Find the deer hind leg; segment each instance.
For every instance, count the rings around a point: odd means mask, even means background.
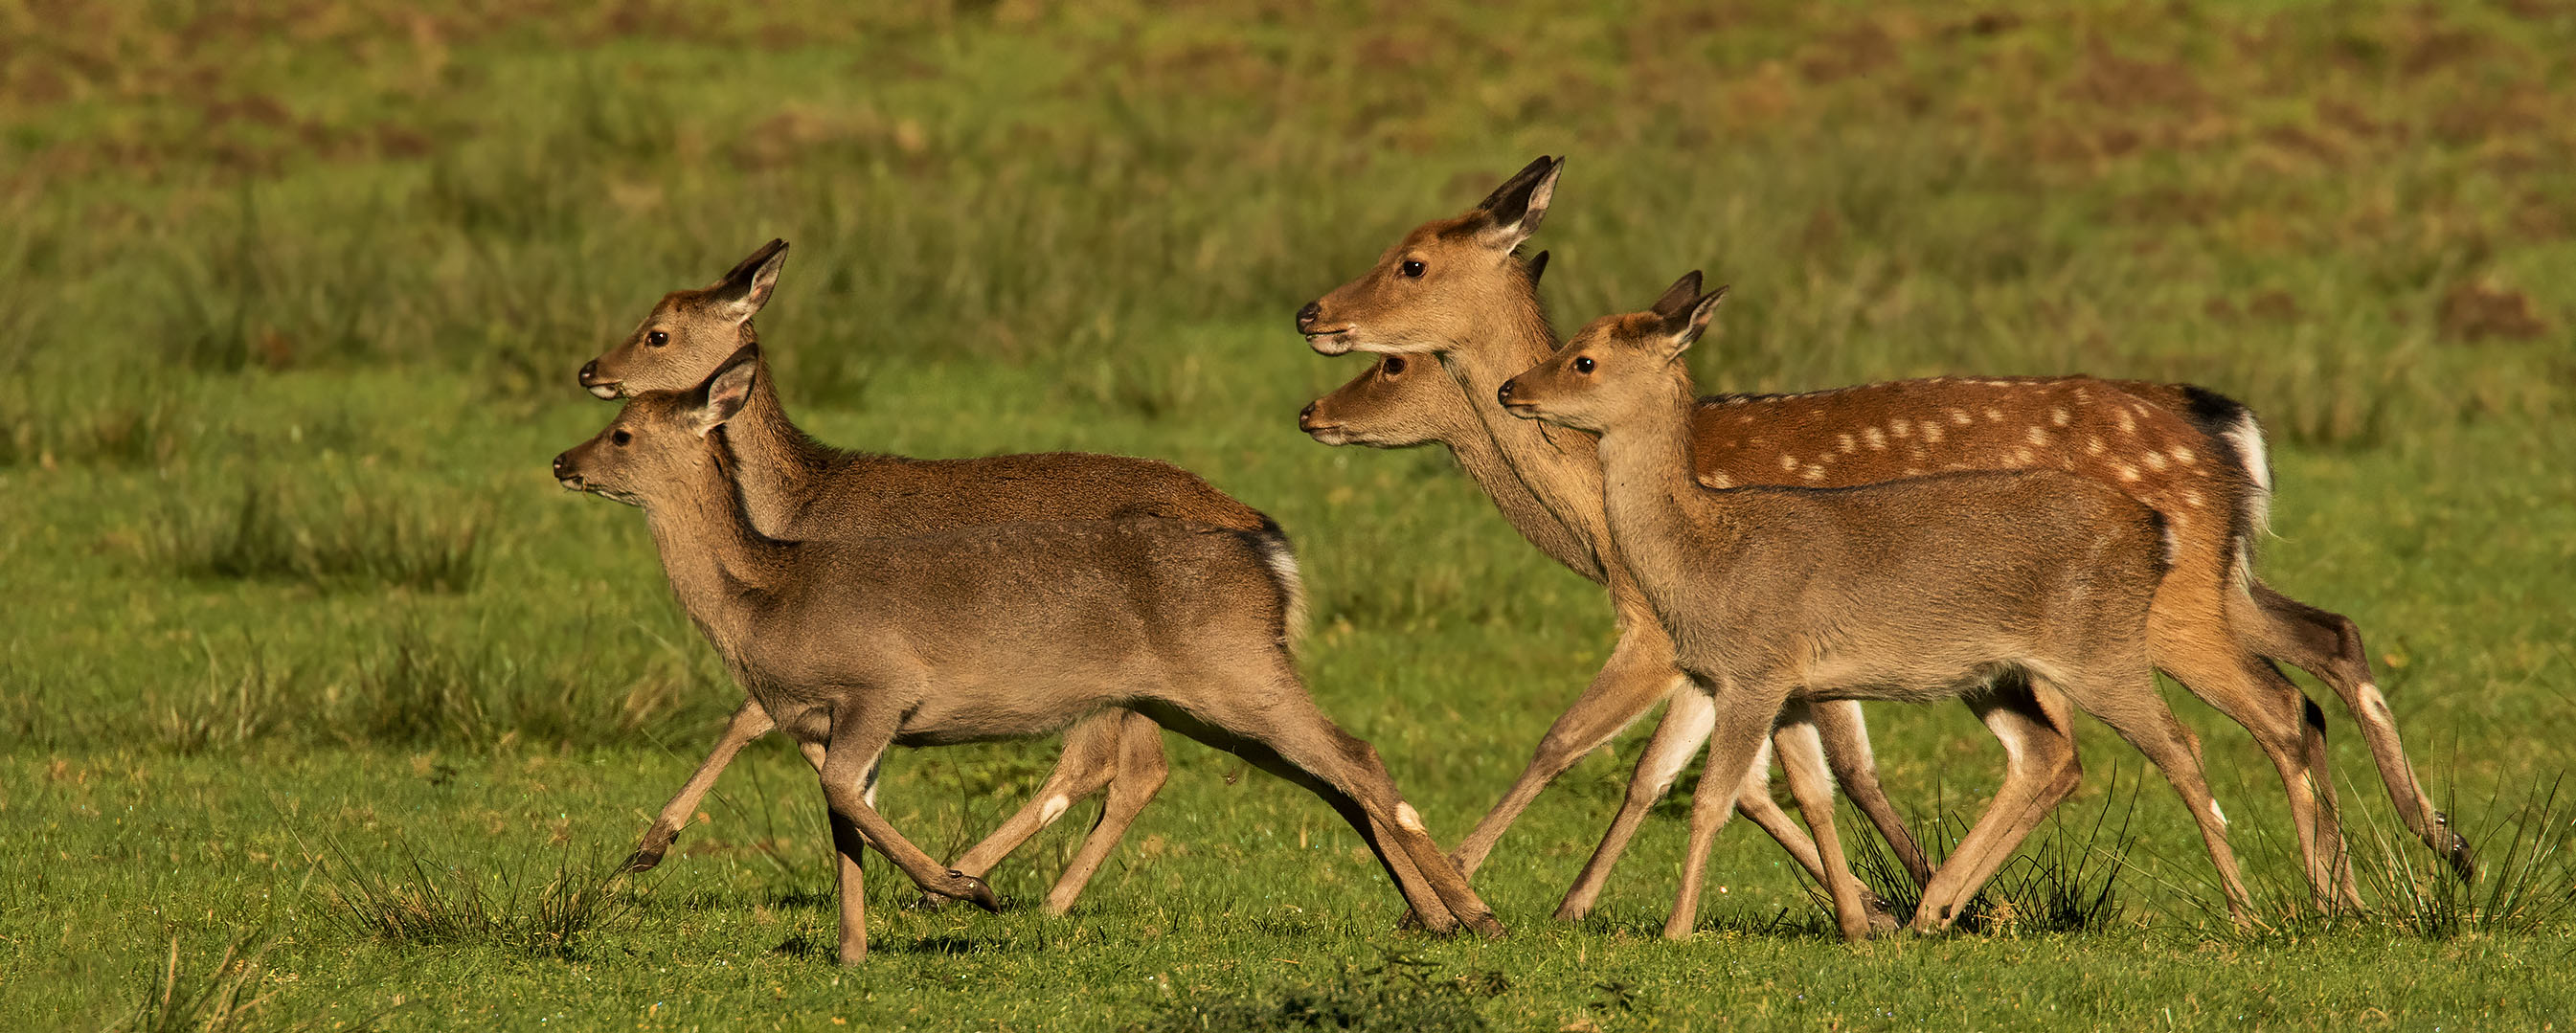
[[[774,729],[774,721],[757,702],[747,698],[732,716],[713,749],[675,796],[666,804],[625,863],[624,871],[645,872],[658,865],[718,778],[745,745]]]
[[[2433,802],[2406,757],[2402,738],[2376,681],[2358,628],[2345,616],[2308,605],[2284,595],[2256,579],[2243,597],[2231,597],[2231,622],[2249,631],[2252,646],[2263,655],[2307,670],[2335,690],[2359,726],[2401,822],[2446,861],[2461,880],[2473,880],[2478,872],[2472,847]]]
[[[1880,833],[1918,888],[1929,884],[1932,868],[1910,828],[1880,787],[1860,703],[1856,701],[1830,701],[1811,704],[1810,715],[1837,784]]]
[[[2055,672],[2052,681],[2080,706],[2111,727],[2150,761],[2167,778],[2199,825],[2233,917],[2240,926],[2249,924],[2251,902],[2226,835],[2226,819],[2208,788],[2197,741],[2179,722],[2156,692],[2151,671],[2142,663],[2136,671],[2123,673],[2114,668]]]
[[[1722,690],[1704,683],[1697,688],[1716,700],[1716,713],[1710,736],[1710,753],[1694,796],[1682,880],[1662,935],[1669,939],[1686,939],[1694,933],[1709,853],[1716,835],[1728,819],[1745,780],[1789,694],[1790,685],[1756,681]]]
[[[1787,781],[1813,836],[1823,877],[1819,881],[1832,901],[1838,927],[1847,942],[1859,942],[1873,933],[1875,916],[1864,904],[1865,893],[1847,863],[1834,818],[1835,796],[1833,778],[1806,702],[1791,702],[1783,712],[1773,736]]]
[[[1668,791],[1707,738],[1715,718],[1715,705],[1709,696],[1678,677],[1670,690],[1668,708],[1645,746],[1626,789],[1623,803],[1603,838],[1553,915],[1560,921],[1579,921],[1593,909],[1616,863],[1647,814]]]
[[[1035,796],[987,836],[953,862],[952,869],[980,878],[1043,829],[1059,819],[1073,803],[1111,785],[1117,769],[1127,711],[1103,711],[1083,719],[1065,731],[1060,757]],[[926,894],[920,906],[935,907],[947,898]]]
[[[1578,699],[1551,725],[1522,774],[1460,844],[1452,857],[1462,874],[1471,877],[1509,827],[1546,786],[1583,757],[1598,748],[1670,694],[1678,673],[1673,669],[1670,643],[1651,619],[1622,621],[1622,634],[1605,665]]]
[[[1953,852],[1928,882],[1911,927],[1920,934],[1949,929],[1972,900],[2045,816],[2072,794],[2080,782],[2081,768],[2063,698],[2055,689],[2018,672],[2000,679],[1993,686],[1963,700],[2001,743],[2007,756],[2006,772],[1994,798]]]
[[[2182,635],[2172,622],[2159,620],[2155,628],[2155,662],[2196,695],[2247,729],[2274,765],[2282,781],[2301,853],[2305,875],[2321,908],[2339,903],[2358,907],[2326,756],[2321,711],[2269,662],[2246,651],[2218,621],[2195,622],[2203,634]]]
[[[1264,685],[1239,689],[1242,679],[1218,678],[1206,682],[1216,690],[1143,708],[1158,724],[1239,756],[1311,790],[1335,807],[1369,845],[1427,931],[1446,934],[1461,923],[1487,936],[1500,936],[1503,926],[1432,842],[1417,812],[1401,798],[1372,746],[1340,730],[1315,705],[1287,667],[1285,656],[1277,660],[1283,670]]]
[[[1049,914],[1062,915],[1069,911],[1136,817],[1149,805],[1166,781],[1168,766],[1162,744],[1160,727],[1143,715],[1128,711],[1120,718],[1118,740],[1120,748],[1115,774],[1108,784],[1108,796],[1099,817],[1049,895],[1045,907]]]

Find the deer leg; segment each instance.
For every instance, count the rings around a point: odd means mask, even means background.
[[[2002,744],[2008,761],[2004,777],[1992,801],[1946,861],[1927,883],[1911,927],[1920,934],[1949,929],[1971,900],[2044,817],[2076,789],[2080,781],[2081,768],[2062,700],[2051,687],[2035,687],[2021,676],[2009,676],[1964,700]],[[2044,693],[2056,706],[2044,708],[2036,698]]]
[[[2166,619],[2152,626],[2156,663],[2198,696],[2247,729],[2276,768],[2281,779],[2300,849],[2305,873],[2320,908],[2340,903],[2359,907],[2358,891],[2351,889],[2347,849],[2340,827],[2326,756],[2321,711],[2267,661],[2243,650],[2216,620],[2195,626],[2215,630],[2193,636]]]
[[[2472,847],[2434,804],[2406,757],[2403,743],[2385,699],[2378,687],[2358,628],[2345,616],[2299,602],[2255,579],[2243,600],[2252,602],[2253,613],[2240,620],[2231,612],[2233,626],[2250,630],[2253,648],[2262,654],[2307,670],[2334,689],[2358,724],[2401,822],[2444,859],[2462,881],[2474,880],[2477,870]]]
[[[1722,688],[1702,682],[1698,690],[1712,694],[1716,710],[1710,738],[1710,753],[1694,796],[1682,881],[1662,935],[1669,939],[1686,939],[1694,932],[1709,852],[1716,834],[1728,819],[1733,802],[1787,698],[1790,686],[1757,681]]]
[[[1472,877],[1501,836],[1545,787],[1588,753],[1610,740],[1657,702],[1671,695],[1678,673],[1672,668],[1670,643],[1651,619],[1622,621],[1622,635],[1606,663],[1580,697],[1551,725],[1528,765],[1502,798],[1461,842],[1452,857],[1462,874]]]
[[[2206,782],[2196,738],[2180,724],[2155,690],[2150,670],[2141,669],[2130,675],[2060,672],[2055,684],[2072,699],[2146,755],[2176,790],[2200,827],[2234,920],[2241,926],[2249,924],[2250,897],[2241,880],[2238,864],[2226,837],[2226,821]]]
[[[732,716],[713,749],[675,796],[666,804],[625,863],[624,871],[640,873],[651,869],[659,863],[717,779],[743,746],[774,729],[774,721],[757,702],[747,698]]]
[[[1674,686],[1667,709],[1641,754],[1620,807],[1604,837],[1561,902],[1553,917],[1561,921],[1579,921],[1593,909],[1615,864],[1647,814],[1668,791],[1707,738],[1714,721],[1715,707],[1708,695],[1685,683]]]
[[[1068,912],[1133,821],[1153,799],[1166,780],[1168,767],[1161,740],[1161,729],[1151,719],[1130,711],[1122,715],[1118,736],[1120,749],[1115,773],[1108,785],[1108,797],[1097,820],[1049,895],[1045,907],[1049,914],[1061,915]]]
[[[820,778],[826,802],[835,820],[835,842],[845,866],[841,913],[842,956],[845,963],[854,963],[865,954],[864,896],[847,891],[855,887],[859,837],[885,855],[925,890],[972,901],[989,911],[999,911],[999,902],[982,879],[944,868],[897,832],[867,801],[869,775],[894,736],[899,717],[858,701],[842,704],[833,715],[830,743],[825,748]]]
[[[1188,700],[1188,710],[1167,702],[1148,712],[1157,722],[1289,776],[1334,804],[1372,846],[1428,930],[1440,932],[1451,923],[1462,923],[1488,937],[1502,935],[1502,925],[1430,839],[1418,812],[1402,799],[1373,747],[1341,730],[1312,703],[1283,654],[1275,660],[1281,669],[1249,691],[1232,691],[1230,678],[1209,682],[1227,688]],[[1342,805],[1357,807],[1356,815]]]
[[[1065,731],[1060,757],[1036,795],[993,832],[951,863],[952,869],[980,878],[1039,832],[1061,817],[1073,802],[1103,789],[1115,777],[1124,719],[1131,711],[1102,711],[1080,721]],[[926,893],[915,906],[934,910],[950,898]]]
[[[1860,702],[1844,700],[1813,703],[1810,707],[1813,724],[1837,784],[1880,833],[1918,888],[1928,884],[1932,869],[1912,830],[1881,789]]]
[[[1812,834],[1823,877],[1818,880],[1830,897],[1839,930],[1847,942],[1860,942],[1873,932],[1873,915],[1865,905],[1860,882],[1849,869],[1834,818],[1834,784],[1821,741],[1810,717],[1808,703],[1793,701],[1784,709],[1773,736],[1787,781]]]

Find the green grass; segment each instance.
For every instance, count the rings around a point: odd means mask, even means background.
[[[1051,14],[1021,3],[804,8],[322,4],[288,17],[184,6],[1,4],[0,149],[0,1025],[142,1028],[799,1027],[1038,1029],[1970,1026],[2534,1028],[2571,1013],[2569,815],[2550,792],[2576,738],[2576,472],[2576,122],[2576,10],[2536,1],[2465,7],[1616,5],[1574,18],[1492,5],[1329,5],[1322,19],[1233,1],[1147,16],[1122,4]],[[1600,593],[1519,543],[1439,454],[1322,449],[1293,431],[1296,409],[1358,368],[1307,353],[1287,320],[1418,221],[1458,210],[1540,152],[1573,156],[1539,246],[1558,325],[1637,306],[1688,267],[1734,285],[1720,337],[1693,360],[1712,389],[1792,389],[1939,372],[2077,372],[2196,381],[2254,404],[2273,428],[2280,494],[2265,576],[2362,624],[2414,759],[2482,846],[2490,882],[2457,888],[2395,826],[2352,725],[2320,689],[2370,915],[2308,919],[2276,776],[2245,736],[2183,695],[2265,912],[2251,933],[2223,926],[2193,827],[2114,738],[2087,724],[2088,785],[1989,895],[2012,908],[1980,935],[1841,946],[1776,847],[1730,826],[1698,940],[1658,941],[1682,839],[1672,807],[1650,823],[1596,917],[1569,929],[1545,919],[1617,803],[1635,738],[1580,764],[1525,817],[1477,880],[1513,931],[1494,944],[1395,933],[1396,897],[1325,807],[1176,738],[1173,780],[1071,918],[904,910],[911,887],[870,861],[875,954],[863,970],[834,970],[828,846],[810,772],[777,743],[750,749],[659,871],[605,878],[740,698],[669,597],[635,512],[554,490],[544,463],[608,419],[570,380],[666,290],[704,283],[770,235],[796,246],[762,329],[798,417],[828,442],[928,456],[1079,448],[1169,458],[1276,516],[1298,540],[1317,608],[1303,663],[1323,706],[1377,747],[1445,842],[1488,807],[1609,645]],[[898,754],[888,766],[887,815],[933,853],[954,854],[1028,798],[1052,755],[1036,743]],[[1929,824],[1972,812],[1999,775],[1999,750],[1961,711],[1873,708],[1887,788]],[[1038,900],[1089,820],[1086,804],[995,874],[1007,897]]]

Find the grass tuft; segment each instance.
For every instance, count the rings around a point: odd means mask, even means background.
[[[336,839],[330,839],[323,866],[331,882],[324,892],[338,922],[354,933],[394,943],[424,946],[494,945],[535,957],[573,958],[582,939],[633,917],[641,892],[615,866],[595,857],[576,867],[569,842],[559,851],[550,872],[533,872],[522,865],[486,875],[433,862],[407,842],[396,844],[401,856],[382,868],[369,868]]]
[[[2138,799],[2134,782],[2125,797],[2112,794],[2080,829],[2070,828],[2062,807],[2049,818],[1969,901],[1955,925],[1960,931],[2011,936],[2102,931],[2116,926],[2126,909],[2118,890],[2118,874],[2136,837],[2132,824]],[[1850,837],[1853,872],[1904,920],[1920,906],[1922,892],[1882,840],[1873,834]],[[1918,831],[1918,840],[1925,844],[1937,869],[1970,827],[1966,817],[1944,810],[1939,818]],[[1810,889],[1821,905],[1830,909],[1830,900]]]
[[[132,1010],[106,1028],[117,1033],[225,1033],[250,1029],[303,1031],[326,1028],[319,1018],[290,1016],[275,1008],[277,994],[264,959],[273,942],[261,930],[227,942],[212,964],[201,972],[183,966],[180,941],[173,937],[166,957]],[[332,1019],[327,1028],[345,1031],[373,1029],[379,1014],[354,1021],[344,1018]]]
[[[276,488],[255,483],[246,486],[228,521],[209,526],[178,516],[160,542],[163,561],[182,575],[198,578],[292,582],[327,589],[380,587],[454,593],[470,590],[478,576],[481,533],[477,518],[446,513],[427,515],[401,510],[373,498],[354,498],[335,514],[291,511],[292,501]]]

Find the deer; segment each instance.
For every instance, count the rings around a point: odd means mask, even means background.
[[[1285,536],[1258,511],[1172,464],[1132,457],[1062,452],[932,460],[839,450],[820,444],[795,425],[777,396],[753,322],[773,295],[790,246],[773,238],[705,288],[667,293],[620,343],[581,367],[578,382],[596,397],[612,400],[650,391],[682,391],[704,383],[723,364],[747,353],[761,366],[744,409],[728,423],[746,508],[761,534],[789,539],[902,537],[1012,522],[1152,516],[1192,521],[1263,536],[1293,558]],[[1158,726],[1140,715],[1112,708],[1078,722],[1065,732],[1062,754],[1035,797],[956,861],[957,870],[979,878],[1081,799],[1106,790],[1102,811],[1043,903],[1047,914],[1068,913],[1128,828],[1161,789],[1168,771]],[[631,872],[656,867],[721,774],[743,747],[771,731],[775,724],[755,699],[747,699],[731,718],[710,754],[653,820],[626,864]]]
[[[1299,414],[1299,428],[1322,444],[1404,448],[1435,442],[1442,444],[1517,531],[1544,554],[1596,584],[1606,581],[1597,557],[1570,530],[1552,518],[1513,473],[1471,411],[1457,384],[1433,364],[1389,354],[1336,390],[1311,402]],[[1916,839],[1879,784],[1859,703],[1833,700],[1812,706],[1813,739],[1789,727],[1772,741],[1786,769],[1813,770],[1820,761],[1879,832],[1918,888],[1930,882],[1932,871]],[[1670,788],[1706,736],[1712,711],[1707,698],[1676,676],[1666,714],[1646,744],[1614,837],[1623,845],[1650,809]],[[1773,800],[1765,777],[1768,761],[1757,762],[1737,795],[1737,810],[1778,842],[1820,887],[1828,884],[1827,873],[1813,840],[1797,829]],[[1874,928],[1893,929],[1897,922],[1874,893],[1863,895]],[[1811,740],[1823,746],[1822,760],[1798,753]],[[1529,262],[1533,280],[1545,266],[1546,252]]]
[[[2272,483],[2259,421],[2245,407],[2203,388],[2072,376],[2039,378],[1937,377],[1791,395],[1731,395],[1705,400],[1693,417],[1704,483],[1714,487],[1761,483],[1837,488],[1932,472],[2052,467],[2109,484],[2163,513],[2180,543],[2166,604],[2220,614],[2227,635],[2158,654],[2193,693],[2247,729],[2281,774],[2299,833],[2306,873],[2321,902],[2356,902],[2325,763],[2323,714],[2271,664],[2276,659],[2308,670],[2336,688],[2364,731],[2400,817],[2464,879],[2475,875],[2474,854],[2416,780],[2353,624],[2340,615],[2288,599],[2252,576],[2253,545],[2268,512]],[[1504,416],[1488,399],[1501,381],[1554,353],[1560,343],[1515,251],[1537,231],[1562,172],[1562,159],[1542,155],[1462,215],[1421,224],[1384,252],[1373,267],[1298,311],[1296,329],[1318,353],[1432,356],[1459,384],[1514,470],[1551,512],[1580,512],[1596,495],[1587,442]],[[1525,771],[1455,851],[1469,873],[1547,783],[1654,703],[1663,685],[1627,672],[1646,646],[1627,643],[1638,616],[1614,579],[1611,598],[1623,635],[1612,661],[1539,742]]]
[[[871,807],[863,785],[886,748],[1041,737],[1111,708],[1133,712],[1289,779],[1322,797],[1361,834],[1426,930],[1502,936],[1503,926],[1438,850],[1370,745],[1335,726],[1305,691],[1288,644],[1304,592],[1282,536],[1148,516],[993,525],[896,538],[784,540],[761,534],[749,514],[726,427],[747,407],[763,370],[746,354],[691,391],[638,393],[600,433],[556,457],[552,471],[562,486],[642,508],[675,597],[764,715],[815,758],[834,833],[839,875],[839,962],[864,962],[868,944],[858,851],[874,846],[925,891],[997,910],[1000,904],[982,878],[939,866]]]
[[[1805,723],[1814,700],[1966,700],[1980,709],[2000,703],[2030,725],[2031,753],[2063,764],[2012,764],[1994,801],[1934,877],[1910,927],[1919,934],[1943,930],[2034,823],[2074,790],[2071,732],[2043,709],[1990,693],[1998,681],[2060,695],[2112,727],[2163,772],[2197,822],[2237,920],[2250,904],[2193,739],[2156,692],[2149,625],[2175,546],[2162,515],[2113,487],[2059,470],[1957,472],[1841,488],[1768,487],[1711,488],[1698,483],[1691,455],[1696,394],[1684,355],[1712,321],[1726,288],[1702,294],[1696,271],[1675,282],[1648,312],[1607,316],[1586,325],[1557,353],[1496,387],[1498,409],[1595,436],[1605,516],[1620,557],[1673,642],[1677,663],[1716,705],[1702,790],[1695,795],[1682,894],[1698,891],[1712,839],[1727,818],[1723,792],[1754,760],[1774,723]],[[1869,928],[1834,833],[1830,799],[1801,796],[1845,938],[1859,940]],[[1667,937],[1689,936],[1687,923],[1667,926]]]

